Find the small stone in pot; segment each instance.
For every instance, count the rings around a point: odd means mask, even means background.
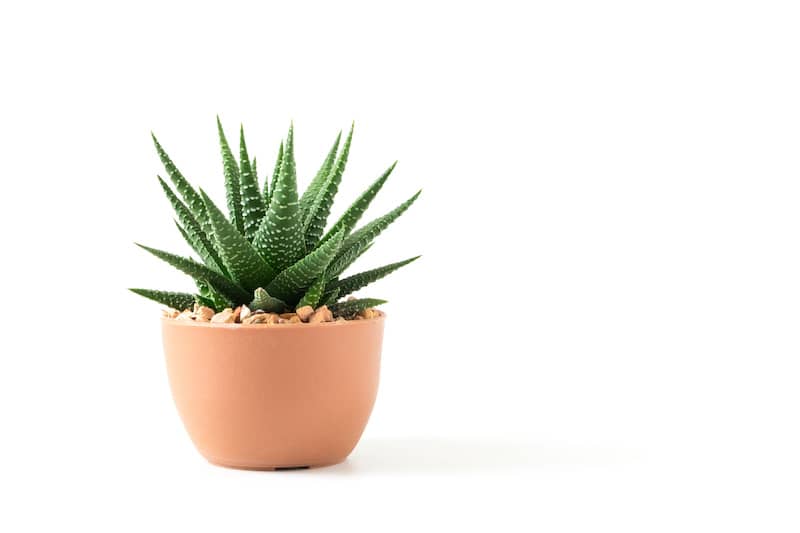
[[[317,309],[309,319],[309,323],[313,324],[316,323],[328,322],[333,321],[333,315],[327,306],[323,305]]]
[[[237,317],[234,313],[233,309],[227,308],[222,311],[216,314],[211,318],[210,322],[215,323],[234,323]]]
[[[302,322],[308,322],[310,318],[314,313],[314,309],[310,306],[304,306],[296,309],[296,314]]]

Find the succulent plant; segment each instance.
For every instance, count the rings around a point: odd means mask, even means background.
[[[175,212],[177,229],[201,261],[136,244],[194,279],[197,286],[197,294],[145,289],[129,289],[138,294],[175,309],[184,309],[196,303],[216,310],[243,305],[270,312],[285,312],[307,305],[314,307],[326,304],[337,316],[349,316],[386,301],[371,298],[338,300],[416,260],[418,256],[345,277],[343,273],[369,248],[376,237],[407,210],[419,196],[420,191],[391,211],[356,229],[356,225],[395,167],[394,162],[366,189],[326,232],[326,223],[348,159],[353,132],[352,126],[340,150],[341,131],[304,193],[298,194],[294,153],[293,125],[280,146],[271,179],[267,176],[259,188],[255,156],[251,159],[245,142],[244,129],[240,127],[239,159],[234,156],[218,117],[217,126],[222,156],[228,216],[200,189],[195,189],[173,163],[153,134],[155,147],[174,189],[159,175],[158,180]]]

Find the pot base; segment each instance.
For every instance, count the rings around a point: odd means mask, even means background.
[[[320,464],[302,465],[263,465],[241,464],[236,464],[224,461],[220,461],[206,457],[208,462],[216,466],[230,469],[254,471],[274,471],[278,472],[287,471],[304,470],[322,468],[336,465],[345,461],[346,457],[339,460]]]

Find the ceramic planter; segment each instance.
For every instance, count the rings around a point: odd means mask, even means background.
[[[332,465],[343,461],[355,447],[368,421],[377,392],[384,320],[382,316],[376,319],[315,324],[247,325],[199,323],[162,318],[163,340],[170,386],[180,416],[192,441],[203,456],[212,463],[228,467],[264,470]]]

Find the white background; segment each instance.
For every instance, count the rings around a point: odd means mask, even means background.
[[[799,531],[799,514],[800,200],[800,18],[793,2],[553,2],[235,3],[171,5],[165,2],[91,3],[6,2],[0,8],[2,287],[0,382],[0,531],[443,531]],[[263,176],[290,121],[294,119],[301,184],[307,183],[338,129],[356,120],[356,135],[335,216],[395,158],[401,162],[368,214],[378,216],[423,187],[423,195],[359,263],[366,268],[422,253],[424,258],[363,292],[390,300],[379,399],[364,438],[346,464],[316,471],[277,473],[240,472],[210,466],[194,451],[171,403],[161,352],[157,306],[125,291],[126,286],[190,289],[190,281],[132,245],[133,241],[185,252],[154,174],[162,172],[148,135],[153,129],[186,175],[221,202],[224,194],[213,117],[219,112],[231,136],[242,120]]]

